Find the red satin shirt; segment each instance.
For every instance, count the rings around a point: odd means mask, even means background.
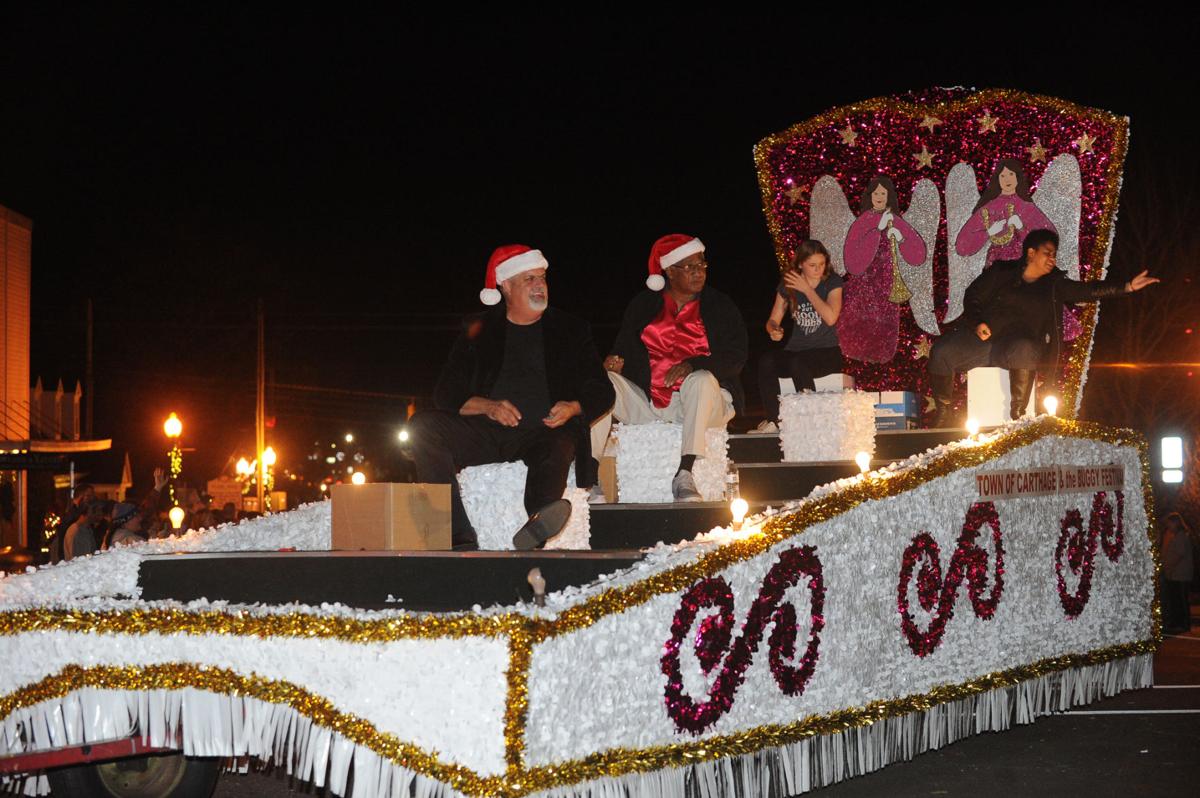
[[[672,366],[692,357],[711,354],[704,324],[699,312],[700,304],[698,300],[692,300],[680,310],[670,292],[663,292],[663,308],[653,321],[642,330],[641,339],[646,348],[649,357],[651,377],[651,400],[655,407],[668,407],[673,393],[679,390],[683,379],[668,387],[663,384],[666,374]]]

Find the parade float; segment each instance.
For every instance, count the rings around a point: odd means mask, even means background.
[[[654,509],[596,508],[587,552],[349,555],[331,551],[329,503],[105,553],[0,579],[0,760],[7,790],[32,795],[47,792],[48,753],[124,743],[128,750],[88,758],[172,750],[234,770],[269,761],[338,795],[389,796],[795,795],[953,742],[1152,683],[1152,655],[1159,639],[1152,505],[1144,443],[1136,433],[1075,421],[1096,320],[1094,307],[1068,310],[1079,329],[1059,361],[1064,418],[1044,416],[934,445],[919,432],[892,432],[872,463],[816,484],[817,464],[774,464],[795,495],[741,481],[756,512],[740,524],[699,524],[671,540],[631,551],[603,533],[600,514],[620,515],[622,528],[650,522]],[[851,363],[860,389],[911,389],[920,384],[928,342],[952,310],[960,282],[987,265],[986,245],[951,264],[946,247],[971,223],[980,183],[1002,158],[1020,158],[1049,219],[1076,248],[1058,264],[1084,280],[1104,276],[1128,125],[1112,115],[1013,91],[937,91],[838,108],[762,142],[756,151],[767,216],[781,256],[811,228],[848,241],[856,223],[847,202],[886,163],[910,228],[929,236],[920,264],[893,246],[880,284],[903,283],[887,360]],[[538,558],[551,589],[477,601],[475,589],[508,566],[523,583],[530,557]],[[862,321],[861,342],[877,345],[876,316]],[[428,611],[434,595],[457,595],[444,611]],[[730,442],[730,456],[748,476],[754,469]]]

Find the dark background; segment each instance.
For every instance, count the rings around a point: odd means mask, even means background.
[[[929,86],[1012,87],[1130,116],[1133,124],[1113,269],[1123,275],[1146,255],[1125,242],[1124,227],[1157,213],[1172,214],[1171,250],[1151,263],[1170,272],[1166,295],[1193,302],[1187,277],[1196,265],[1198,160],[1197,11],[1124,19],[1096,16],[1094,7],[999,9],[989,19],[886,6],[843,19],[803,16],[622,17],[591,5],[524,17],[475,11],[441,22],[414,15],[360,16],[335,9],[270,11],[209,4],[192,14],[114,5],[54,12],[9,8],[0,33],[0,203],[34,219],[32,376],[72,384],[83,377],[86,299],[93,299],[95,318],[95,433],[130,451],[139,485],[165,457],[161,422],[174,409],[185,422],[185,473],[201,482],[253,447],[256,299],[265,302],[273,441],[284,465],[350,430],[382,460],[413,396],[427,396],[463,312],[476,311],[487,256],[498,243],[526,242],[548,255],[553,303],[592,320],[602,348],[611,338],[625,302],[643,283],[649,244],[665,231],[698,234],[708,245],[711,283],[734,296],[754,334],[767,313],[777,273],[750,150],[759,139],[833,106]],[[1168,339],[1157,352],[1168,360],[1196,360],[1191,338]],[[1184,387],[1153,394],[1163,407],[1194,398],[1195,382],[1171,371]],[[1097,359],[1122,343],[1104,338],[1111,316],[1102,315]],[[1154,193],[1168,181],[1189,200]]]

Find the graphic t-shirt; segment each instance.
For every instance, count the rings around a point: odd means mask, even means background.
[[[839,344],[835,327],[825,324],[809,300],[802,294],[786,288],[781,282],[778,288],[778,293],[786,299],[791,295],[795,296],[796,303],[792,315],[794,327],[785,349],[791,351],[799,351],[812,349],[838,347]],[[828,301],[828,296],[833,290],[843,288],[844,280],[836,274],[831,274],[815,287],[816,293],[824,301]]]

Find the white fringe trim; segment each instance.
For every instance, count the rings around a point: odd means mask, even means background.
[[[1152,686],[1154,657],[1148,653],[1099,665],[1070,669],[903,716],[889,718],[864,727],[851,728],[840,733],[809,738],[784,747],[677,768],[604,779],[538,792],[529,798],[735,798],[764,798],[797,795],[882,768],[975,734],[1006,730],[1014,724],[1028,724],[1038,718],[1126,690]]]
[[[63,699],[13,711],[0,728],[0,756],[117,737],[140,729],[151,746],[180,747],[187,756],[234,757],[232,769],[245,773],[251,756],[285,767],[288,775],[345,796],[351,764],[354,768],[353,798],[459,798],[463,794],[437,781],[386,760],[287,707],[247,697],[221,695],[189,688],[140,692],[82,689]],[[717,798],[795,795],[882,768],[978,733],[999,731],[1127,690],[1148,687],[1153,684],[1153,655],[1147,653],[1098,665],[1069,669],[918,712],[752,754],[551,789],[534,794],[538,798]],[[0,779],[0,792],[45,795],[49,786],[43,774]]]

